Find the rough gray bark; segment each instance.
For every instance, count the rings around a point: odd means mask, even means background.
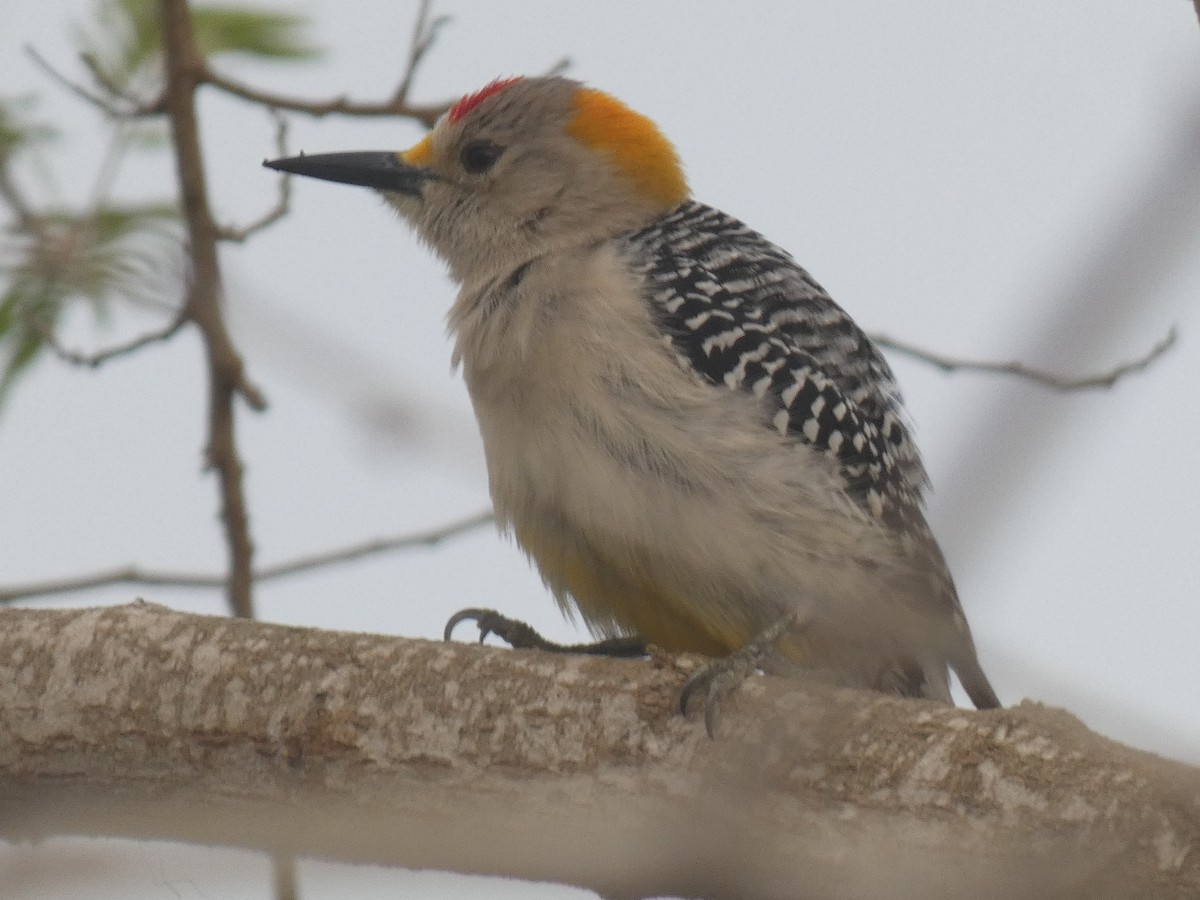
[[[766,678],[751,680],[723,707],[717,741],[673,710],[689,660],[613,661],[283,627],[258,622],[193,616],[140,602],[124,607],[68,611],[0,610],[0,838],[12,841],[67,834],[165,838],[375,863],[496,874],[582,885],[609,897],[653,896],[822,898],[1197,897],[1200,891],[1200,771],[1104,740],[1065,713],[1030,704],[986,714]]]

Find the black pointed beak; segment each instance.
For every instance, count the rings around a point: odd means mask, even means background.
[[[376,152],[352,152],[308,155],[272,160],[264,160],[263,165],[276,170],[330,181],[391,191],[419,198],[424,183],[435,176],[428,170],[405,164],[397,153],[380,151]]]

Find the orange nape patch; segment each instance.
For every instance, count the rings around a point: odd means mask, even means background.
[[[687,199],[689,191],[679,158],[673,146],[650,119],[630,109],[614,97],[592,88],[579,88],[573,98],[576,112],[565,130],[575,139],[610,156],[620,170],[632,180],[640,193],[664,209],[670,209]]]
[[[427,165],[431,159],[432,151],[432,133],[428,133],[416,144],[407,150],[398,154],[401,160],[409,165],[420,166]]]

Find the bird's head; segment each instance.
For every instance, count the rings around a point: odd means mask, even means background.
[[[444,259],[459,282],[473,273],[501,273],[548,251],[598,241],[641,226],[685,200],[689,192],[675,149],[652,122],[607,94],[562,77],[500,79],[458,101],[423,139],[406,151],[357,152],[311,155],[271,161],[264,164],[281,171],[375,188],[412,224],[420,236]]]

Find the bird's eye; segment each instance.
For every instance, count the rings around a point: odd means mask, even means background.
[[[503,153],[505,148],[489,140],[477,140],[469,143],[462,149],[460,156],[461,164],[466,172],[472,174],[481,174],[489,170]]]

